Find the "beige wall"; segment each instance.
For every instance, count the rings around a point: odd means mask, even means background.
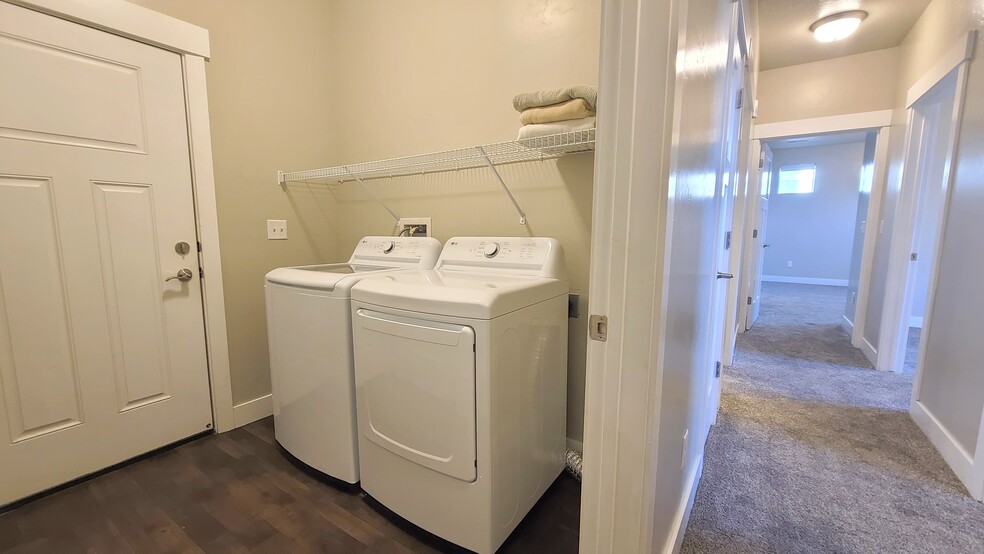
[[[758,116],[754,123],[759,124],[878,110],[892,109],[896,99],[899,48],[891,48],[877,51],[759,72],[757,93],[758,105]]]
[[[337,163],[348,163],[515,139],[520,125],[510,99],[519,92],[577,84],[597,84],[600,23],[600,0],[565,0],[549,3],[437,0],[402,2],[342,0],[334,3],[333,67],[337,74],[335,101],[340,110],[333,124],[338,133]],[[582,293],[582,318],[571,320],[568,436],[580,441],[582,433],[593,155],[588,154],[551,161],[504,166],[499,170],[528,216],[528,224],[522,227],[515,212],[488,169],[367,182],[397,214],[409,217],[431,217],[435,237],[443,241],[455,235],[553,236],[564,245],[572,290]],[[391,217],[365,193],[351,184],[338,189],[340,252],[346,255],[362,234],[388,234],[394,229]]]
[[[330,132],[336,107],[331,101],[334,76],[323,60],[334,45],[324,27],[332,20],[328,3],[318,0],[293,0],[287,10],[282,3],[259,0],[130,0],[138,4],[206,28],[210,33],[212,59],[206,64],[211,125],[234,403],[241,403],[270,393],[270,383],[263,294],[263,275],[273,267],[338,259],[334,199],[323,191],[300,191],[288,196],[276,184],[277,169],[316,166],[325,162],[326,153],[334,150],[335,133]],[[266,241],[266,219],[288,219],[288,241]]]

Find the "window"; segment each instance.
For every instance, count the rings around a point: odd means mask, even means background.
[[[798,165],[789,165],[780,167],[777,194],[805,194],[814,192],[816,172],[816,166],[813,164],[802,164]]]

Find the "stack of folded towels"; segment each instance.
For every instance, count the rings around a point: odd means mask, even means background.
[[[595,127],[597,94],[597,88],[589,86],[573,86],[557,90],[522,93],[515,96],[513,100],[513,106],[520,114],[520,121],[523,125],[517,138],[524,139],[572,131],[591,129]]]

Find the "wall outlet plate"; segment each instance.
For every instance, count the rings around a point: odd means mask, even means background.
[[[267,236],[268,240],[287,240],[287,220],[267,220]]]
[[[421,217],[417,218],[400,218],[397,225],[397,236],[405,236],[428,237],[432,236],[432,231],[431,218],[427,217]]]

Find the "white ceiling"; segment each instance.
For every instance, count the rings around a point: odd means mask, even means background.
[[[759,0],[760,58],[760,69],[765,70],[894,47],[899,45],[931,0]],[[831,43],[819,43],[808,29],[811,24],[822,17],[853,9],[862,9],[870,13],[855,34],[844,40]]]
[[[820,146],[839,144],[856,143],[864,143],[868,131],[853,131],[849,132],[841,132],[771,140],[766,142],[774,150]]]

